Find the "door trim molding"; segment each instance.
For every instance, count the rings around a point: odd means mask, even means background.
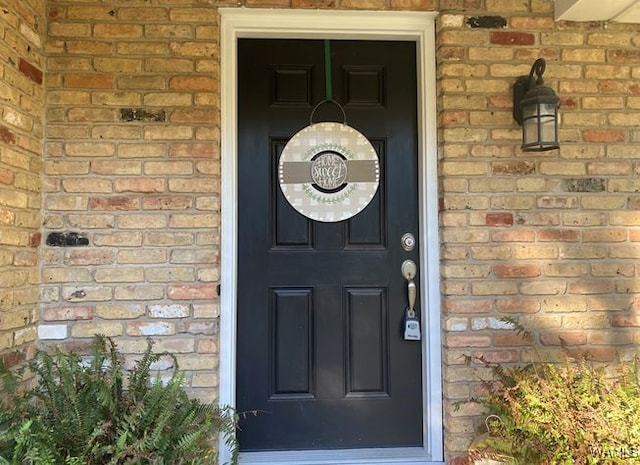
[[[344,451],[294,451],[241,454],[241,464],[322,465],[380,464],[393,465],[443,463],[443,437],[440,294],[438,215],[435,44],[435,12],[261,9],[257,8],[219,8],[220,21],[221,157],[221,261],[219,402],[224,405],[235,406],[237,271],[237,38],[296,38],[382,40],[404,40],[417,42],[419,191],[421,270],[420,292],[422,315],[424,364],[422,376],[424,389],[423,413],[425,437],[423,448],[385,449],[360,449]],[[231,452],[221,439],[219,464],[229,462]]]

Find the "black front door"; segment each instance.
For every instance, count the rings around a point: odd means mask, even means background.
[[[407,283],[400,270],[404,260],[419,262],[419,249],[403,250],[401,238],[407,232],[419,237],[418,200],[416,48],[413,42],[330,41],[331,87],[334,99],[343,105],[348,124],[368,137],[380,158],[380,186],[370,205],[351,219],[335,223],[314,221],[298,213],[285,199],[278,184],[278,159],[289,138],[309,124],[312,108],[326,97],[324,40],[239,39],[238,48],[238,281],[237,356],[237,411],[257,413],[242,418],[238,435],[242,451],[258,451],[423,446],[422,363],[421,341],[404,341],[402,327],[408,300]],[[340,107],[325,103],[314,115],[313,122],[343,120]]]

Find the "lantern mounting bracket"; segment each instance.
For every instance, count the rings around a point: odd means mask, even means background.
[[[522,125],[523,119],[521,101],[529,90],[534,88],[537,85],[543,85],[544,81],[542,77],[546,68],[546,61],[542,58],[538,58],[532,66],[528,76],[520,76],[513,85],[513,116],[519,125]],[[533,77],[535,73],[537,77]]]

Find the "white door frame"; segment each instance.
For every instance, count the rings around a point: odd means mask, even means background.
[[[435,12],[364,11],[292,9],[220,8],[221,54],[220,86],[221,92],[221,269],[219,401],[222,405],[235,406],[236,347],[237,261],[237,38],[265,38],[395,40],[415,41],[417,45],[419,193],[421,269],[420,295],[422,312],[423,352],[423,390],[424,448],[359,449],[340,451],[299,451],[242,453],[240,459],[241,465],[258,464],[283,465],[323,465],[379,464],[394,465],[443,463],[441,345],[438,218],[435,57]],[[230,452],[222,440],[220,446],[220,465],[229,461]]]

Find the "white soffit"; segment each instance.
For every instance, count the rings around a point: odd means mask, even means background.
[[[569,21],[608,21],[626,23],[640,23],[640,0],[611,0],[607,1],[599,0],[555,0],[555,19]]]

